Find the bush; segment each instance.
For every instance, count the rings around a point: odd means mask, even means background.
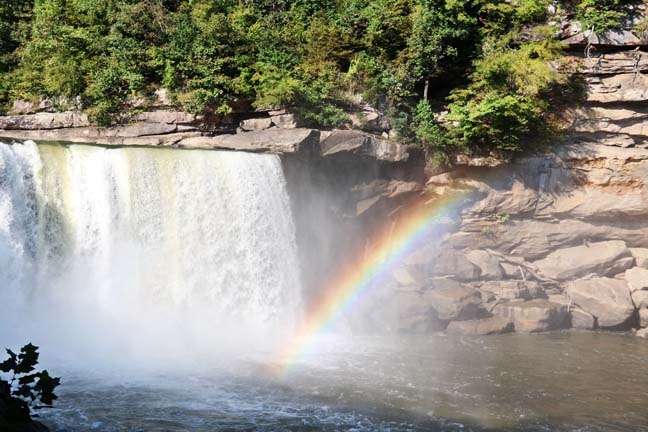
[[[30,415],[30,409],[36,409],[51,406],[57,398],[54,392],[55,388],[60,384],[60,377],[51,377],[47,371],[34,372],[39,357],[38,348],[30,343],[21,348],[21,352],[17,354],[9,349],[6,350],[9,358],[0,364],[0,372],[11,375],[8,379],[0,379],[0,431],[7,431],[19,430],[32,422]]]

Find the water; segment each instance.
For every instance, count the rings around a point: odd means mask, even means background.
[[[44,417],[53,430],[68,431],[98,430],[103,431],[253,431],[558,431],[591,432],[648,430],[648,342],[630,336],[590,333],[558,333],[545,335],[508,335],[478,338],[443,337],[357,338],[339,341],[322,341],[319,350],[292,367],[285,377],[278,379],[266,361],[251,358],[212,368],[141,374],[134,371],[126,372],[67,374],[56,409],[46,412]]]
[[[299,321],[301,308],[299,264],[291,212],[279,157],[241,153],[150,149],[103,149],[99,147],[42,145],[30,143],[0,146],[0,346],[18,347],[29,340],[42,347],[42,366],[63,377],[56,408],[40,411],[41,419],[56,431],[412,431],[648,431],[648,343],[637,338],[609,334],[561,333],[546,335],[509,335],[483,338],[421,337],[322,337],[310,353],[298,358],[281,376],[276,372],[286,365],[275,363],[290,330]]]
[[[255,155],[244,153],[131,148],[113,149],[85,146],[38,145],[31,142],[11,145],[0,144],[0,289],[3,301],[0,305],[0,343],[15,346],[36,337],[57,350],[85,360],[122,359],[126,362],[161,356],[177,361],[217,350],[242,350],[268,342],[268,335],[293,326],[301,310],[299,271],[294,228],[280,160],[276,155]]]

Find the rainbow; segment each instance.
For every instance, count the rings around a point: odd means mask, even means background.
[[[322,291],[322,295],[314,302],[297,333],[292,337],[285,349],[280,352],[278,375],[283,377],[289,370],[291,365],[313,345],[318,335],[338,319],[344,312],[348,310],[379,280],[387,276],[396,264],[413,251],[424,244],[434,235],[439,235],[440,220],[457,209],[463,200],[455,197],[426,200],[424,196],[415,203],[400,211],[399,219],[385,227],[373,238],[371,251],[366,252],[336,277],[327,288]]]

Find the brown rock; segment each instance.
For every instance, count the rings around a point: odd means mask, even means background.
[[[497,316],[477,320],[455,321],[451,321],[446,329],[447,333],[455,335],[464,335],[471,336],[484,335],[501,334],[513,331],[514,327],[512,321],[506,318]]]
[[[566,306],[545,300],[538,299],[525,302],[510,302],[497,305],[493,311],[493,313],[513,321],[516,332],[541,332],[564,328],[568,323],[568,312]]]
[[[482,306],[481,295],[478,290],[468,287],[459,286],[452,288],[438,289],[424,292],[427,298],[437,313],[439,320],[450,320],[454,321],[476,319],[483,311]]]

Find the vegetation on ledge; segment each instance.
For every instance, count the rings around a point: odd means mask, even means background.
[[[226,115],[243,103],[262,109],[293,107],[309,126],[339,127],[349,120],[346,113],[361,96],[364,101],[388,114],[393,129],[403,141],[444,151],[513,152],[523,150],[553,129],[555,106],[570,85],[549,66],[562,55],[559,43],[552,37],[557,29],[544,26],[550,5],[576,14],[586,25],[602,30],[618,24],[632,0],[590,0],[555,2],[548,0],[81,0],[28,0],[0,5],[0,103],[6,108],[16,99],[56,98],[63,109],[72,101],[86,110],[99,125],[115,122],[132,107],[132,100],[162,87],[170,90],[173,103],[191,112]],[[446,110],[450,113],[444,118],[438,114]]]

